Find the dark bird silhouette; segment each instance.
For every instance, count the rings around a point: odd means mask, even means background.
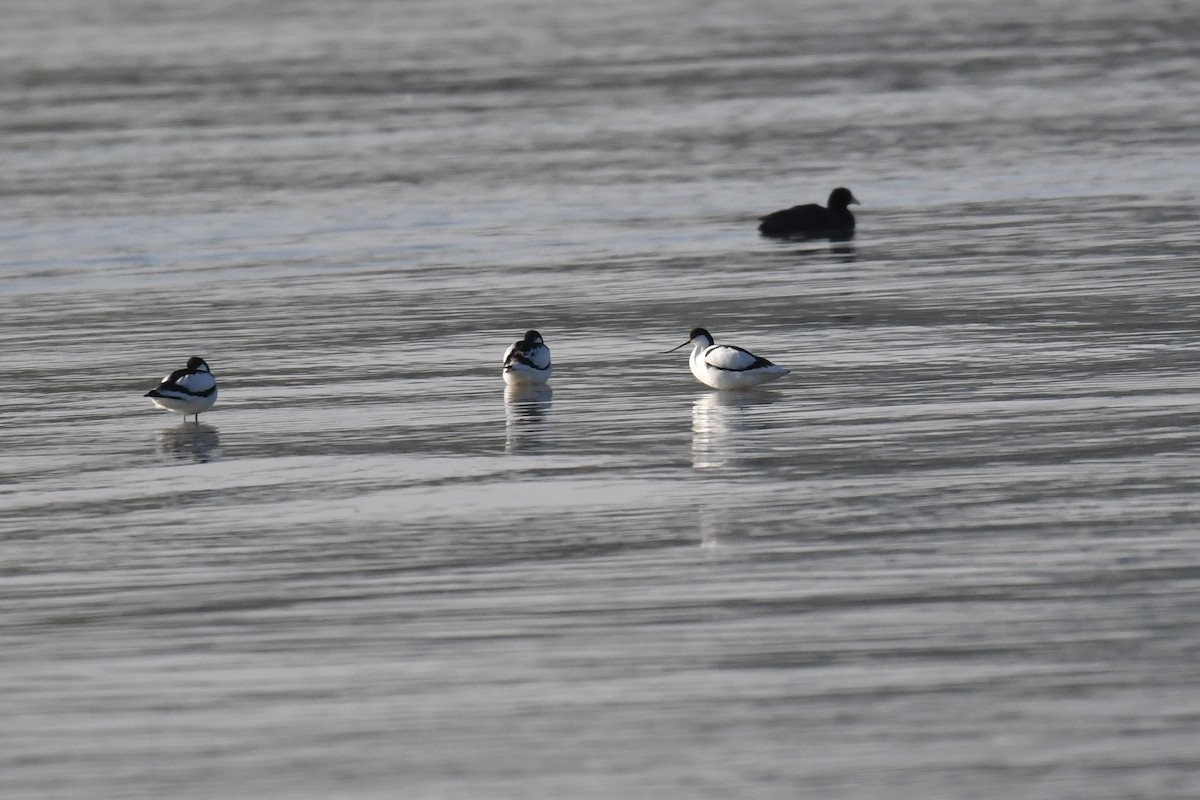
[[[762,218],[758,230],[763,236],[777,238],[820,236],[845,237],[853,234],[856,220],[847,207],[852,204],[858,205],[858,201],[847,188],[839,187],[830,192],[827,208],[814,203],[802,205],[774,212]]]

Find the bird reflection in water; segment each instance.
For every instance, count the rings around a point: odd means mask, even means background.
[[[845,263],[851,263],[857,261],[855,246],[852,240],[853,236],[852,235],[842,238],[830,237],[830,252],[835,258],[835,260]]]
[[[547,384],[513,384],[506,387],[504,392],[506,425],[506,453],[535,452],[545,448],[545,418],[551,408],[552,390]]]
[[[746,447],[747,438],[753,431],[765,429],[765,425],[746,413],[748,408],[775,403],[781,396],[776,392],[760,390],[705,392],[694,401],[692,413],[692,445],[693,467],[697,469],[711,469],[730,465],[736,462],[739,455],[752,456],[753,452]]]
[[[156,436],[157,450],[160,455],[184,461],[194,461],[198,463],[208,463],[219,453],[220,441],[218,428],[202,423],[186,423],[159,430]]]
[[[815,263],[813,258],[823,258],[827,249],[830,262],[843,263],[853,263],[857,261],[856,247],[853,240],[853,234],[822,237],[808,237],[802,240],[804,246],[798,247],[790,252],[789,258],[793,256],[797,259],[796,264],[802,267],[810,267]],[[828,241],[828,247],[816,243]]]
[[[700,509],[699,516],[700,545],[704,552],[710,557],[714,556],[717,550],[721,545],[722,520],[718,517],[718,511],[712,508],[706,507]]]

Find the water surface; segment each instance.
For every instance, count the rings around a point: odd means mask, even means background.
[[[4,355],[0,424],[0,785],[6,798],[448,797],[1194,798],[1199,791],[1200,631],[1197,230],[1198,19],[1182,3],[1045,2],[1032,9],[981,3],[611,3],[567,9],[533,2],[301,3],[133,3],[12,2],[0,35],[0,334]],[[694,383],[676,346],[696,324],[794,370],[764,391],[721,395]],[[853,241],[768,242],[755,235],[757,215],[824,197],[842,183],[864,201]],[[141,395],[194,352],[212,364],[222,395],[197,426],[153,409]],[[544,333],[557,362],[550,391],[507,395],[497,369],[504,348],[530,326]]]

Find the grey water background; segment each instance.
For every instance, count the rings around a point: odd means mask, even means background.
[[[1191,2],[687,1],[568,4],[513,0],[266,2],[15,0],[4,4],[0,41],[0,795],[6,798],[1185,798],[1200,797],[1200,367],[1199,358],[1200,16]],[[697,324],[794,370],[764,392],[720,395],[691,380],[684,351],[662,356]],[[843,183],[863,201],[853,242],[769,242],[755,235],[757,215],[824,196]],[[152,408],[142,394],[193,353],[210,360],[222,396],[196,427]],[[551,393],[506,396],[497,367],[503,349],[531,325],[543,332],[557,360]]]

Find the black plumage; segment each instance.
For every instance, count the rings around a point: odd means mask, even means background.
[[[774,212],[762,218],[758,230],[764,236],[776,238],[819,236],[848,236],[854,234],[855,220],[847,206],[859,203],[848,188],[838,187],[831,192],[828,201],[828,207],[823,207],[818,204],[805,204]]]

